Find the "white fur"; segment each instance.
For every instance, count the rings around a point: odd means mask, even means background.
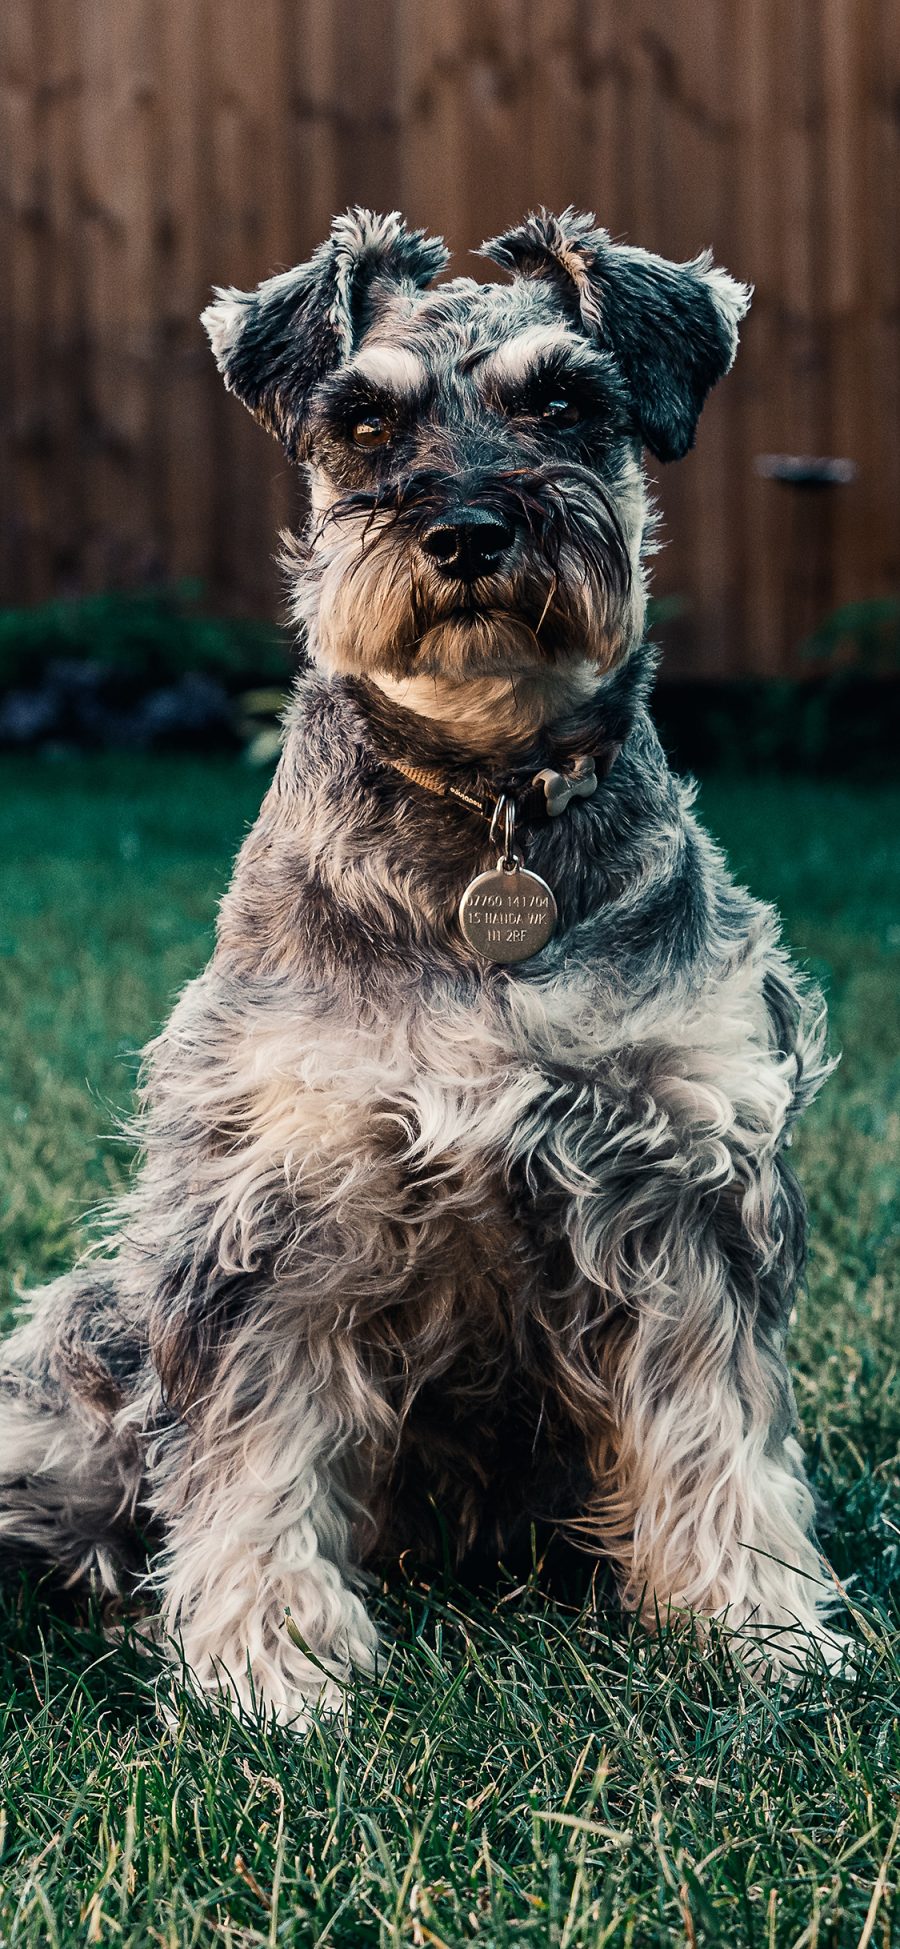
[[[428,376],[426,364],[410,349],[393,342],[367,338],[361,350],[349,363],[346,370],[359,376],[375,385],[392,391],[400,398],[407,397],[416,398],[425,384]]]
[[[222,1691],[231,1703],[272,1714],[282,1723],[301,1729],[314,1702],[334,1711],[351,1670],[373,1670],[377,1640],[349,1570],[347,1517],[329,1490],[329,1449],[333,1435],[316,1403],[285,1403],[277,1417],[232,1430],[217,1443],[215,1475],[210,1474],[207,1454],[198,1460],[195,1491],[185,1501],[182,1470],[191,1464],[182,1457],[176,1479],[163,1463],[154,1506],[169,1523],[165,1558],[156,1568],[165,1590],[160,1630],[177,1648],[198,1688],[214,1696]]]
[[[732,338],[732,360],[736,353],[738,341],[738,327],[749,309],[753,294],[753,286],[741,283],[720,267],[710,266],[704,273],[705,281],[715,301],[718,312],[728,328]]]
[[[596,353],[585,338],[557,326],[538,324],[505,339],[493,347],[478,367],[479,382],[494,381],[509,385],[520,385],[537,366],[540,360],[548,354],[562,352],[574,363],[596,364]]]
[[[532,742],[537,732],[547,726],[558,726],[568,714],[596,694],[599,678],[597,667],[584,659],[577,659],[569,666],[526,668],[514,674],[474,677],[459,683],[437,675],[398,679],[374,671],[371,678],[390,700],[440,726],[444,732],[472,752],[500,754]]]

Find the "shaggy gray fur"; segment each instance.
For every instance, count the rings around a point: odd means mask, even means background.
[[[613,244],[587,217],[539,215],[487,247],[513,282],[429,284],[445,253],[398,220],[351,211],[309,264],[248,293],[221,292],[205,318],[225,381],[310,470],[311,519],[287,557],[312,667],[297,683],[279,768],[223,901],[214,956],[149,1050],[136,1129],[141,1165],[104,1248],[36,1298],[7,1345],[0,1422],[1,1528],[9,1545],[116,1591],[149,1539],[162,1636],[177,1639],[198,1683],[300,1724],[328,1668],[372,1665],[377,1641],[362,1600],[367,1560],[435,1545],[436,1521],[460,1555],[486,1536],[499,1548],[535,1516],[558,1522],[613,1565],[624,1602],[649,1622],[673,1609],[726,1624],[777,1666],[834,1644],[822,1619],[827,1579],[815,1547],[782,1344],[804,1252],[804,1204],[783,1154],[793,1120],[824,1076],[821,1003],[789,966],[770,910],[733,885],[666,762],[647,711],[650,656],[641,646],[647,516],[640,447],[674,458],[690,443],[706,390],[730,365],[748,294],[703,257],[683,267]],[[555,888],[561,923],[548,947],[513,971],[481,966],[462,939],[455,913],[465,883],[492,858],[479,815],[408,782],[389,762],[401,757],[488,792],[549,762],[603,747],[620,753],[593,797],[520,831],[530,865]],[[464,583],[429,552],[428,536],[475,508],[505,542],[482,575]]]

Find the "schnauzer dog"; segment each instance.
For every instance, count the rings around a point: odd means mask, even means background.
[[[689,450],[707,390],[730,369],[750,292],[703,256],[681,265],[611,241],[589,216],[540,213],[482,247],[510,279],[437,283],[445,248],[399,220],[351,210],[307,263],[248,292],[221,289],[203,317],[224,382],[308,472],[311,505],[303,538],[286,544],[295,613],[309,654],[287,717],[283,756],[221,908],[214,955],[148,1051],[138,1127],[142,1163],[104,1245],[38,1296],[6,1344],[0,1411],[0,1531],[7,1547],[115,1593],[149,1560],[160,1626],[201,1687],[295,1724],[377,1653],[364,1599],[367,1565],[408,1550],[499,1548],[546,1519],[612,1565],[624,1606],[647,1622],[683,1613],[703,1632],[717,1619],[766,1663],[786,1670],[837,1645],[824,1620],[829,1577],[815,1544],[783,1343],[805,1249],[804,1203],[785,1156],[792,1125],[825,1076],[822,1000],[791,969],[772,910],[733,884],[666,761],[646,709],[652,661],[643,641],[648,510],[641,449],[669,462]]]

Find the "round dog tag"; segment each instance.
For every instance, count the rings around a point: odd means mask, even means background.
[[[466,942],[485,961],[501,965],[522,962],[540,951],[554,934],[557,920],[557,907],[553,892],[541,878],[515,861],[506,865],[501,857],[496,868],[478,875],[464,890],[459,907],[459,923]]]

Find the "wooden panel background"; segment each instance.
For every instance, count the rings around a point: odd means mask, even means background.
[[[536,202],[589,206],[614,233],[678,257],[712,242],[718,258],[757,286],[736,371],[707,408],[696,453],[659,480],[667,544],[656,565],[656,591],[683,599],[671,668],[701,674],[782,671],[811,622],[839,602],[897,589],[900,552],[900,13],[892,0],[251,0],[5,0],[2,22],[2,186],[0,598],[26,603],[63,592],[198,575],[221,607],[273,614],[280,596],[271,554],[277,526],[297,515],[298,491],[271,442],[221,389],[196,319],[213,280],[248,284],[303,257],[326,231],[332,212],[352,201],[392,207],[445,234],[458,256]],[[807,496],[757,477],[753,456],[770,451],[843,455],[859,465],[855,485]]]

